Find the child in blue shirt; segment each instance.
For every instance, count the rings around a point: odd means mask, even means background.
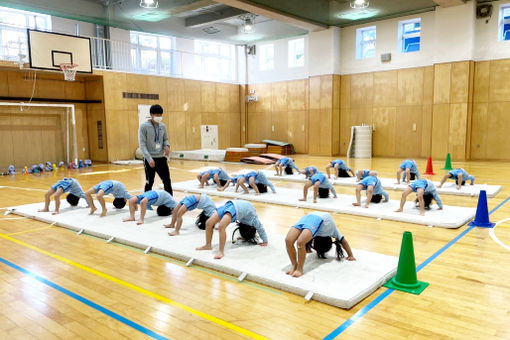
[[[223,191],[231,184],[236,186],[236,193],[237,191],[238,185],[238,181],[242,178],[244,178],[244,175],[240,174],[239,175],[233,174],[232,174],[223,186],[218,186],[217,189],[219,191]]]
[[[439,206],[438,210],[442,210],[443,206],[442,202],[437,192],[435,185],[431,181],[424,179],[419,179],[408,185],[408,186],[401,196],[400,208],[395,211],[397,212],[402,212],[406,201],[407,196],[413,191],[417,193],[419,204],[420,209],[420,213],[423,217],[425,208],[425,200],[428,204],[433,198]]]
[[[357,202],[353,203],[352,202],[353,206],[360,206],[361,196],[361,190],[366,190],[366,194],[367,196],[365,204],[365,208],[368,208],[369,202],[379,203],[384,195],[385,202],[389,201],[389,196],[385,190],[382,187],[380,180],[376,177],[378,173],[372,172],[373,175],[370,175],[361,180],[357,185],[356,190],[356,198]]]
[[[171,236],[179,235],[179,232],[183,222],[182,216],[187,212],[195,209],[199,209],[203,210],[203,214],[208,218],[213,215],[216,210],[216,206],[212,200],[209,196],[205,194],[199,195],[190,195],[185,197],[179,202],[175,208],[175,212],[172,213],[172,219],[170,224],[164,225],[165,228],[174,228],[175,226],[175,231],[167,233]],[[196,225],[202,229],[206,228],[201,228],[200,224]]]
[[[212,239],[214,226],[219,222],[218,231],[219,229],[219,249],[213,259],[221,259],[224,255],[224,249],[226,241],[226,227],[234,221],[250,226],[254,227],[262,240],[261,246],[267,246],[268,242],[268,239],[264,228],[259,220],[255,209],[251,203],[243,200],[226,201],[226,204],[217,208],[215,213],[206,221],[206,243],[204,246],[196,248],[196,250],[212,250]]]
[[[311,251],[311,247],[315,248],[319,257],[325,258],[325,254],[331,249],[332,243],[336,244],[337,258],[339,261],[343,256],[342,245],[348,254],[347,260],[351,261],[355,261],[352,251],[348,242],[338,230],[336,225],[331,215],[326,212],[316,211],[303,216],[295,225],[291,227],[285,239],[287,252],[291,263],[291,269],[285,273],[294,277],[299,277],[303,275],[303,269],[306,258],[306,253]],[[335,242],[332,242],[331,238],[335,238]],[[297,247],[297,253],[294,244],[295,242]],[[312,246],[312,240],[314,241]]]
[[[87,200],[82,188],[78,181],[72,178],[64,178],[53,185],[52,185],[45,195],[45,204],[44,208],[37,211],[42,212],[48,212],[51,196],[54,195],[55,205],[55,210],[52,214],[54,215],[59,213],[60,203],[60,196],[64,193],[68,193],[66,199],[68,203],[72,206],[77,206],[80,198]]]
[[[464,185],[467,180],[471,180],[471,185],[474,185],[475,177],[467,173],[467,171],[462,168],[457,168],[450,171],[444,176],[439,185],[438,188],[441,188],[442,186],[448,178],[455,179],[457,186],[457,190],[460,190],[461,186]]]
[[[368,169],[364,169],[362,170],[358,170],[356,173],[357,182],[361,181],[363,179],[368,176],[377,176],[377,173]]]
[[[287,174],[292,174],[292,169],[295,169],[298,173],[300,172],[299,168],[295,165],[293,160],[288,157],[284,157],[280,159],[275,163],[276,176],[282,176],[283,174],[284,169]]]
[[[130,213],[130,217],[122,221],[124,222],[135,221],[135,217],[134,215],[137,208],[138,203],[141,208],[139,220],[135,223],[138,225],[144,224],[144,219],[147,209],[152,210],[152,205],[158,206],[157,211],[158,216],[169,216],[177,204],[173,197],[167,192],[163,190],[150,190],[139,195],[134,196],[128,200]]]
[[[332,178],[330,176],[330,168],[334,168],[334,178],[339,177],[348,177],[355,176],[354,172],[351,170],[343,160],[338,159],[332,161],[326,166],[326,170],[328,178],[328,179]]]
[[[259,185],[265,186],[269,186],[274,194],[276,193],[274,186],[261,171],[252,171],[244,175],[244,178],[239,179],[236,185],[236,193],[239,186],[243,189],[244,193],[247,194],[248,190],[244,184],[245,182],[249,183],[249,186],[255,190],[257,196],[260,192]]]
[[[310,178],[318,172],[317,168],[314,166],[309,166],[305,168],[301,171],[301,174],[304,174],[306,179],[308,179]]]
[[[223,168],[213,168],[215,169],[210,169],[205,171],[198,175],[197,174],[197,179],[198,179],[200,183],[199,188],[203,188],[204,184],[209,185],[209,180],[212,179],[216,183],[218,187],[222,187],[230,178],[230,177]]]
[[[412,180],[418,179],[420,178],[420,174],[418,169],[417,164],[414,160],[408,159],[407,159],[400,164],[398,169],[397,172],[397,184],[400,184],[400,179],[402,174],[402,180],[408,184],[409,184],[411,179]]]
[[[89,203],[91,209],[89,214],[92,215],[97,209],[94,204],[92,194],[96,194],[96,197],[99,202],[101,206],[102,210],[100,217],[106,216],[107,210],[105,203],[104,196],[110,194],[114,197],[113,204],[117,209],[122,209],[125,205],[127,201],[131,196],[127,191],[124,185],[120,182],[112,180],[106,180],[94,186],[88,190],[85,194]]]
[[[304,186],[303,193],[303,198],[298,201],[306,201],[307,199],[308,189],[313,186],[314,194],[313,203],[317,203],[317,197],[319,192],[319,188],[328,189],[332,192],[335,198],[337,198],[337,194],[336,191],[330,182],[322,172],[318,172],[309,179]]]

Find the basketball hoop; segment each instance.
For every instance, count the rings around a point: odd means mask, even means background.
[[[69,63],[61,63],[60,66],[60,70],[62,70],[64,74],[64,80],[69,81],[74,81],[75,79],[76,74],[78,65],[77,64]]]

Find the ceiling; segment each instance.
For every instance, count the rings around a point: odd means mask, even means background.
[[[370,0],[370,6],[362,10],[349,8],[349,0],[181,0],[159,0],[159,9],[146,9],[139,6],[140,0],[18,0],[4,1],[0,0],[0,6],[27,10],[55,16],[125,29],[164,34],[197,39],[210,39],[234,43],[242,43],[265,40],[272,40],[306,34],[308,30],[318,30],[333,26],[344,27],[394,17],[414,14],[434,10],[436,3],[431,0]],[[238,16],[249,12],[259,14],[255,19],[256,32],[248,34],[240,32],[243,22]]]

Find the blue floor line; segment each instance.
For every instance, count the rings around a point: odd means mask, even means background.
[[[15,264],[11,262],[0,257],[0,262],[29,276],[67,295],[72,298],[81,302],[129,326],[146,335],[155,339],[162,340],[167,338],[156,333],[124,317],[101,306],[89,300],[66,289],[61,286],[50,281]]]
[[[329,334],[322,340],[331,340],[335,338],[363,316],[392,293],[395,289],[388,289],[383,292],[369,304],[357,312]],[[442,253],[464,236],[476,226],[471,226],[457,236],[447,244],[437,251],[416,268],[417,272],[422,269],[429,264]],[[490,211],[489,214],[490,215],[510,200],[510,197],[507,198]]]

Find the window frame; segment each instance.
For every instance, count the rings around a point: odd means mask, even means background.
[[[421,18],[412,18],[414,19],[405,20],[399,22],[398,37],[398,53],[412,53],[421,51]],[[405,48],[406,39],[416,38],[417,37],[419,38],[418,49],[411,51],[406,51]],[[415,24],[420,23],[420,28],[418,32],[415,32],[406,34],[405,30],[405,26],[409,24]]]
[[[296,38],[298,39],[293,39],[289,40],[287,45],[288,47],[288,67],[291,68],[303,67],[305,66],[306,58],[306,52],[305,39],[303,38]],[[302,41],[303,48],[303,52],[301,62],[297,56],[296,51],[296,47],[297,43],[301,43]]]
[[[259,70],[262,71],[269,71],[274,70],[274,43],[269,43],[271,44],[264,44],[259,46],[260,53],[259,60]],[[270,47],[271,51],[271,53],[270,60],[268,53]]]
[[[355,51],[356,55],[356,59],[368,59],[375,58],[377,53],[377,31],[376,26],[369,26],[356,29],[356,47]],[[373,53],[375,54],[373,56],[365,55],[364,46],[374,43]],[[375,31],[374,37],[376,38],[366,41],[363,40],[364,33],[365,33],[370,31]]]
[[[131,57],[131,66],[136,72],[154,74],[173,75],[175,72],[175,37],[166,35],[161,35],[135,31],[130,31]],[[142,68],[142,60],[141,56],[143,52],[149,52],[151,51],[156,52],[155,68]],[[154,47],[148,46],[140,43],[140,36],[147,36],[156,38],[156,46]],[[167,71],[163,64],[162,53],[170,53],[170,61],[169,70]],[[170,39],[170,49],[164,48],[161,47],[161,38],[166,39]],[[133,61],[133,52],[136,55]]]
[[[498,37],[498,41],[509,41],[510,39],[510,4],[506,3],[508,4],[504,4],[500,5],[499,18]],[[505,32],[509,32],[507,33],[508,39],[505,39]],[[509,12],[506,18],[505,16],[505,11]],[[508,25],[508,29],[505,31],[504,26],[505,26]]]
[[[205,78],[206,80],[231,81],[235,81],[236,77],[236,51],[234,45],[208,40],[198,40],[194,40],[194,54],[195,78]],[[207,67],[207,63],[215,62],[218,68],[211,67]],[[228,65],[228,73],[224,72],[225,65]],[[228,55],[224,52],[228,51]]]

